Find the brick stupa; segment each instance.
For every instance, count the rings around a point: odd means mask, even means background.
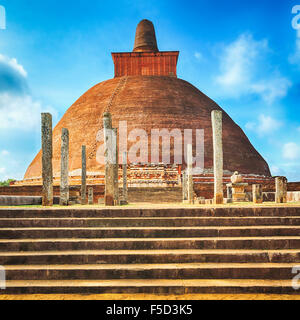
[[[163,52],[158,50],[153,23],[145,19],[138,24],[133,52],[117,53],[112,53],[115,69],[115,77],[94,86],[81,96],[66,112],[55,128],[53,134],[53,169],[57,182],[60,175],[60,153],[62,128],[68,128],[70,133],[70,184],[78,184],[81,167],[81,145],[87,145],[87,169],[89,178],[96,182],[98,177],[103,177],[103,166],[96,161],[96,153],[102,143],[96,141],[97,132],[103,127],[102,120],[103,113],[107,111],[111,112],[114,127],[118,127],[119,121],[127,121],[128,132],[135,128],[141,128],[147,131],[150,138],[152,128],[182,129],[204,129],[205,137],[205,171],[203,175],[213,173],[213,154],[211,116],[212,110],[222,110],[223,114],[223,129],[224,169],[228,176],[237,171],[246,176],[253,176],[270,179],[270,171],[267,163],[252,145],[241,128],[212,100],[191,84],[183,80],[177,78],[177,64],[179,51],[171,51]],[[41,152],[39,152],[28,168],[21,184],[41,184]],[[151,149],[149,140],[149,164],[151,160]],[[128,149],[134,144],[128,141]]]

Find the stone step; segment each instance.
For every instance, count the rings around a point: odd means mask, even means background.
[[[155,187],[157,188],[149,187],[129,187],[128,190],[128,197],[129,203],[154,203],[158,204],[167,203],[178,203],[182,197],[182,187]]]
[[[296,216],[300,217],[300,206],[294,206],[287,207],[273,206],[267,207],[253,206],[239,208],[233,207],[189,208],[188,207],[176,208],[172,207],[166,208],[132,208],[128,207],[107,209],[108,208],[72,208],[72,207],[64,209],[58,208],[5,208],[0,209],[0,218],[36,218],[40,217],[47,218],[69,218],[76,217],[81,218],[90,217],[94,217],[98,218],[103,217],[111,218],[118,217],[249,217],[253,216],[272,217],[287,217]]]
[[[5,266],[6,276],[6,280],[66,280],[71,279],[75,280],[126,279],[253,279],[278,280],[293,279],[295,275],[292,271],[295,264],[287,263],[247,263],[239,264],[227,263],[223,264],[215,263],[180,263],[176,264],[125,264],[121,265],[117,264],[97,265],[35,265],[13,266]]]
[[[32,239],[39,238],[120,238],[158,238],[171,237],[175,238],[186,237],[244,237],[253,237],[286,236],[300,236],[300,226],[263,226],[221,227],[211,226],[209,227],[153,227],[103,228],[97,227],[99,228],[0,228],[0,239],[13,239],[28,238]]]
[[[185,279],[168,280],[164,279],[123,279],[121,280],[43,280],[17,280],[7,281],[7,286],[6,290],[0,290],[0,294],[64,294],[90,294],[113,293],[142,293],[165,294],[181,294],[204,293],[222,293],[226,294],[243,293],[288,294],[299,294],[299,292],[293,289],[291,285],[291,280],[262,280],[240,279],[195,279],[191,280]]]
[[[168,263],[300,263],[300,249],[272,250],[228,250],[213,249],[209,250],[199,249],[193,250],[108,250],[94,250],[60,251],[6,252],[0,252],[0,265],[42,265],[46,264],[50,265],[73,264],[131,264]]]
[[[35,227],[39,228],[46,227],[56,228],[67,227],[85,228],[92,227],[178,227],[217,226],[293,226],[300,226],[300,217],[219,217],[170,217],[166,218],[158,217],[144,218],[146,217],[132,218],[127,218],[119,217],[117,218],[0,218],[0,228],[14,228]]]
[[[123,250],[144,250],[173,249],[254,249],[267,250],[290,249],[295,249],[300,248],[300,237],[288,237],[228,237],[222,238],[216,237],[204,238],[147,238],[139,238],[103,239],[99,238],[85,239],[60,238],[50,239],[0,239],[0,252],[19,251],[34,251],[85,250]]]
[[[42,197],[40,196],[6,196],[0,195],[0,206],[23,206],[30,205],[37,206],[42,205]],[[53,197],[53,204],[57,204],[58,206],[60,198],[58,197]]]

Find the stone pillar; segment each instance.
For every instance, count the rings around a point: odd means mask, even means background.
[[[128,193],[127,176],[127,152],[124,152],[123,155],[122,173],[123,175],[123,188],[122,195],[123,199],[122,200],[122,204],[124,205],[128,204]]]
[[[63,206],[67,206],[69,203],[69,184],[68,180],[69,176],[69,133],[68,129],[64,128],[62,129],[61,146],[61,167],[60,188],[60,205]]]
[[[87,197],[86,192],[87,194],[86,177],[86,146],[82,146],[82,170],[81,187],[81,204],[84,205],[87,203]]]
[[[186,203],[188,199],[188,195],[187,180],[187,175],[186,171],[187,170],[183,171],[182,178],[182,189],[183,195],[182,193],[183,199],[183,203]]]
[[[113,142],[112,135],[112,123],[111,114],[107,112],[106,111],[103,115],[104,138],[104,145],[105,149],[104,153],[105,157],[105,198],[104,202],[106,206],[113,206],[114,204],[114,172],[113,163],[112,140]]]
[[[214,110],[212,113],[212,119],[213,141],[213,145],[214,167],[214,204],[223,204],[223,156],[222,133],[222,111]]]
[[[232,199],[232,186],[227,185],[227,199]]]
[[[113,146],[113,168],[114,196],[114,205],[119,205],[119,162],[117,138],[118,138],[118,132],[117,128],[113,128],[112,130]]]
[[[275,202],[278,203],[286,203],[287,201],[287,178],[285,177],[276,177],[275,181],[276,189]]]
[[[89,205],[93,205],[94,203],[94,198],[93,189],[94,188],[90,187],[88,189],[88,203]]]
[[[258,184],[253,184],[252,186],[253,202],[259,204],[263,203],[263,198],[262,185]]]
[[[42,177],[43,181],[42,196],[42,206],[53,206],[53,173],[52,158],[53,154],[52,139],[52,115],[49,113],[42,113],[41,118],[42,123],[41,127],[42,139]]]
[[[193,180],[193,174],[192,169],[193,163],[192,146],[193,145],[189,144],[187,146],[187,184],[188,202],[189,204],[193,204],[194,202],[194,197]]]

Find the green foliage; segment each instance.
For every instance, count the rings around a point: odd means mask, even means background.
[[[5,181],[0,181],[0,187],[4,187],[9,186],[11,182],[16,181],[13,179],[9,179]]]

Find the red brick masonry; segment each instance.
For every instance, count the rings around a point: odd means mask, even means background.
[[[136,52],[116,53],[112,53],[112,55],[115,67],[115,77],[130,76],[142,75],[145,76],[177,76],[177,64],[179,53],[178,51],[170,51],[166,52]]]

